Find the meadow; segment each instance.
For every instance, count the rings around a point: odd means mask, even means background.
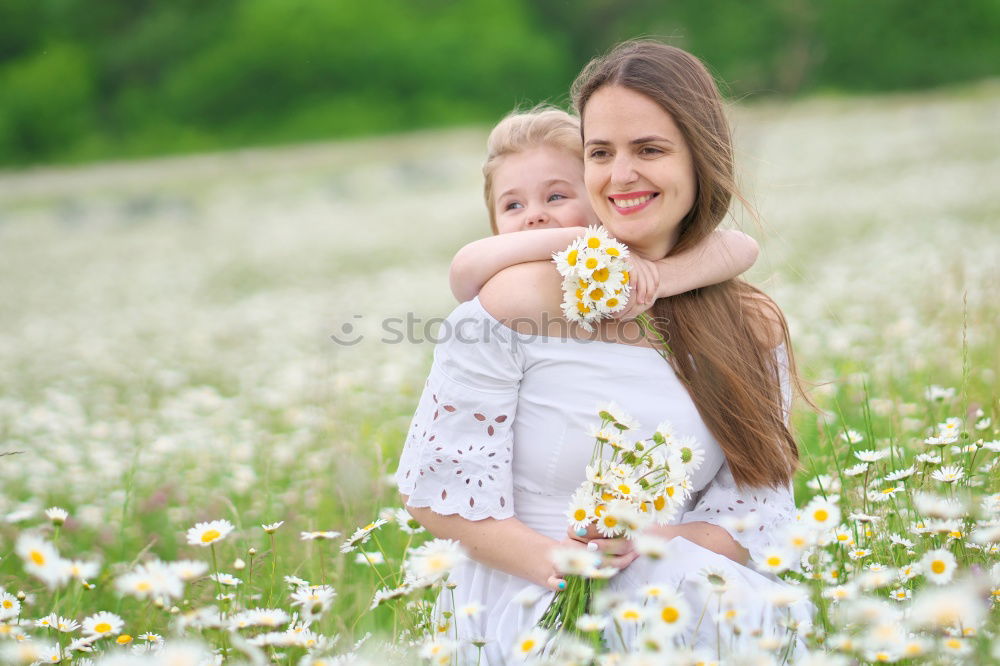
[[[428,647],[430,589],[369,609],[376,590],[398,586],[404,549],[426,539],[394,511],[400,505],[390,478],[431,359],[435,322],[455,305],[446,283],[449,259],[462,244],[488,233],[479,172],[486,130],[474,128],[264,150],[0,173],[0,626],[3,663],[272,663],[310,665],[380,661],[397,652],[450,663],[453,649]],[[744,185],[762,220],[738,212],[732,222],[760,240],[763,255],[747,277],[774,297],[789,319],[800,367],[817,411],[800,400],[793,416],[803,458],[795,493],[802,508],[826,498],[841,519],[810,534],[796,556],[804,565],[783,575],[811,594],[819,610],[814,628],[799,628],[817,652],[813,662],[987,663],[997,658],[1000,557],[997,376],[1000,369],[1000,202],[994,177],[1000,167],[1000,85],[987,83],[942,92],[763,103],[733,108]],[[762,645],[751,663],[780,663],[784,645]]]

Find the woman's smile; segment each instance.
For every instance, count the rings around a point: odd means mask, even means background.
[[[624,215],[631,215],[644,209],[654,198],[658,196],[657,192],[647,192],[635,192],[623,194],[611,195],[608,198],[615,210]]]

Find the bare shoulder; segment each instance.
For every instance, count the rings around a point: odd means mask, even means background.
[[[562,299],[561,279],[554,265],[549,261],[536,261],[513,265],[504,269],[492,277],[484,286],[479,294],[480,302],[485,310],[496,319],[517,330],[526,329],[525,332],[538,332],[538,326],[554,319],[562,319],[561,303]]]
[[[786,340],[787,325],[784,315],[776,303],[767,295],[761,291],[754,289],[747,292],[744,296],[743,306],[755,335],[761,344],[769,348],[776,347]]]

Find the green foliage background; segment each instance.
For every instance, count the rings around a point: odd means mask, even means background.
[[[933,86],[997,75],[1000,61],[1000,1],[965,0],[961,3],[851,0],[460,0],[211,0],[4,0],[0,5],[0,164],[10,165],[148,155],[392,132],[422,127],[491,122],[514,105],[563,100],[574,75],[588,59],[623,38],[645,35],[662,37],[703,57],[735,95],[795,95],[812,92],[892,90]]]

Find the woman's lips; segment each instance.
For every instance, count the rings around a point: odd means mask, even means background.
[[[623,194],[610,195],[608,198],[616,212],[624,215],[628,215],[636,213],[647,207],[652,200],[657,197],[659,193],[648,191],[646,192],[635,192]]]

